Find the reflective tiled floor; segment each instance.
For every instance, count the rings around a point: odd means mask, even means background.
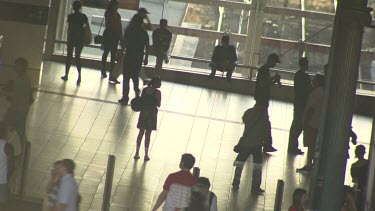
[[[236,154],[232,150],[243,130],[243,126],[240,122],[243,112],[254,104],[254,97],[165,82],[161,88],[163,97],[158,119],[158,131],[152,133],[150,161],[146,163],[142,160],[134,161],[135,141],[138,131],[136,127],[138,113],[133,113],[129,106],[121,106],[116,103],[121,94],[121,85],[108,84],[107,80],[100,80],[100,72],[84,68],[82,83],[78,88],[75,84],[77,75],[73,66],[71,70],[70,80],[64,83],[60,78],[64,71],[63,64],[45,62],[40,90],[28,118],[28,138],[32,145],[31,157],[27,185],[27,195],[42,197],[49,177],[49,170],[56,159],[73,158],[77,165],[75,176],[79,183],[79,190],[83,198],[81,210],[100,210],[104,187],[105,171],[108,154],[114,154],[116,159],[111,210],[147,211],[153,206],[168,174],[178,170],[178,165],[181,154],[187,152],[192,153],[197,159],[196,166],[201,169],[201,175],[210,178],[212,185],[212,190],[217,194],[219,211],[273,210],[277,180],[282,178],[285,182],[283,211],[290,205],[292,192],[297,187],[308,188],[308,175],[294,173],[296,168],[304,164],[304,156],[291,157],[287,155],[286,150],[289,129],[292,119],[293,106],[289,103],[272,101],[269,109],[275,146],[279,151],[264,157],[262,188],[266,189],[266,194],[256,197],[251,195],[249,190],[251,182],[251,161],[246,164],[239,192],[233,192],[230,186],[234,171],[233,162]],[[371,120],[367,117],[355,116],[353,120],[353,129],[357,132],[359,142],[368,144],[370,137]],[[350,179],[347,175],[346,183],[350,184]],[[351,148],[351,159],[355,148]],[[349,158],[348,166],[354,161]]]

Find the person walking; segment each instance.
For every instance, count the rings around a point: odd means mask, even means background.
[[[156,56],[156,59],[155,70],[159,72],[162,70],[163,61],[163,59],[165,63],[169,63],[168,52],[172,38],[172,33],[167,29],[168,23],[169,22],[165,19],[161,19],[160,21],[159,28],[153,31],[152,37],[153,43],[153,50]]]
[[[277,83],[277,84],[281,85],[280,80],[280,75],[276,73],[275,75],[271,77],[270,70],[270,68],[274,68],[275,67],[277,63],[281,63],[279,57],[275,54],[273,53],[268,56],[266,64],[260,67],[257,74],[254,97],[256,102],[266,106],[267,108],[267,112],[268,114],[268,109],[270,98],[271,87],[275,84]],[[278,151],[272,145],[271,124],[268,118],[267,132],[267,136],[264,141],[264,147],[263,151],[266,152],[273,152]]]
[[[209,79],[213,79],[215,77],[216,71],[217,70],[224,72],[227,72],[226,75],[227,80],[230,81],[234,70],[236,66],[237,56],[236,48],[232,45],[229,44],[230,40],[230,36],[224,35],[221,39],[221,45],[217,45],[214,50],[210,64],[211,70],[211,74],[209,75]]]
[[[304,146],[309,148],[308,149],[306,164],[304,167],[297,169],[297,172],[308,172],[312,170],[313,161],[315,150],[316,141],[318,133],[319,123],[323,100],[324,92],[324,85],[325,83],[324,76],[320,74],[316,74],[312,81],[312,91],[308,99],[305,109],[303,119],[303,133],[304,139],[303,137]]]
[[[137,139],[136,151],[134,159],[140,159],[139,153],[142,140],[145,135],[145,153],[144,160],[146,161],[150,160],[148,153],[149,149],[151,135],[152,131],[157,129],[157,120],[158,108],[161,104],[161,93],[159,89],[161,86],[161,81],[159,77],[155,77],[148,83],[148,87],[144,88],[141,95],[142,109],[140,113],[138,121],[137,128],[139,128],[139,133]]]
[[[78,211],[78,207],[77,205],[79,201],[78,186],[74,178],[74,174],[75,164],[73,160],[69,159],[62,159],[61,164],[58,168],[58,175],[61,179],[60,180],[60,184],[58,188],[57,197],[56,203],[52,210],[55,211]]]
[[[211,183],[210,182],[208,178],[204,177],[199,177],[197,180],[196,186],[198,186],[202,187],[202,188],[206,194],[206,201],[205,203],[208,208],[207,210],[210,211],[216,211],[218,210],[217,205],[217,197],[215,193],[211,191],[210,190]]]
[[[14,166],[13,149],[12,145],[8,143],[7,138],[7,129],[5,124],[4,123],[0,123],[0,210],[6,210],[6,206],[9,199],[9,187],[8,183],[10,178],[14,170]]]
[[[51,176],[50,180],[47,185],[46,194],[46,198],[44,199],[43,210],[44,211],[52,211],[52,209],[56,206],[57,202],[57,196],[59,188],[61,178],[59,172],[60,167],[62,167],[62,162],[63,161],[59,160],[55,162],[52,169],[51,170],[50,174]]]
[[[176,172],[169,175],[164,183],[163,190],[160,194],[152,210],[153,211],[157,211],[164,202],[163,211],[174,211],[183,209],[189,207],[191,198],[191,190],[193,186],[196,182],[196,180],[190,171],[193,167],[195,163],[195,157],[190,154],[183,154],[179,166],[181,171]]]
[[[261,194],[265,192],[264,190],[260,188],[262,177],[262,147],[263,141],[267,134],[268,117],[267,108],[265,104],[258,103],[252,108],[246,110],[242,118],[242,120],[245,125],[244,131],[239,143],[235,148],[235,151],[239,153],[236,158],[234,165],[236,166],[234,178],[232,184],[233,190],[238,190],[240,183],[242,171],[244,167],[246,161],[250,155],[252,155],[254,164],[253,171],[251,192],[255,194]]]
[[[103,42],[102,47],[103,51],[102,58],[102,63],[101,78],[107,78],[106,69],[107,57],[110,51],[111,54],[110,71],[109,81],[117,84],[120,83],[118,80],[111,75],[113,72],[115,64],[118,44],[122,37],[122,28],[121,17],[118,12],[118,4],[117,0],[111,0],[108,4],[107,8],[105,12],[105,25],[106,29],[104,30],[103,37]]]
[[[366,186],[367,181],[369,166],[370,166],[370,162],[366,159],[364,157],[365,153],[366,155],[366,150],[365,146],[361,145],[358,145],[355,150],[355,155],[358,160],[354,163],[351,166],[350,173],[351,171],[351,176],[353,180],[353,182],[357,183],[358,187],[357,188],[358,192],[357,197],[357,206],[358,210],[363,210],[365,204],[364,199],[366,198],[367,184]]]
[[[89,27],[88,19],[86,15],[81,12],[82,6],[82,2],[79,0],[75,0],[72,5],[74,13],[68,15],[68,19],[67,20],[68,24],[67,43],[67,54],[65,66],[65,75],[61,77],[62,80],[67,81],[71,64],[71,62],[73,55],[73,50],[75,50],[75,60],[78,73],[78,78],[76,83],[78,86],[81,82],[81,65],[80,58],[84,43],[84,27]]]
[[[128,103],[129,99],[129,85],[130,79],[132,79],[135,93],[136,95],[140,95],[139,82],[139,73],[142,66],[142,60],[144,65],[148,65],[149,43],[149,38],[147,33],[143,27],[143,19],[139,14],[135,14],[131,20],[128,27],[126,29],[124,35],[123,44],[123,48],[126,48],[124,59],[123,76],[123,85],[122,98],[118,102],[124,105]]]
[[[7,98],[10,103],[10,105],[4,117],[3,121],[6,127],[10,128],[15,129],[20,139],[21,147],[21,152],[23,152],[26,141],[26,120],[30,107],[33,102],[33,91],[31,87],[30,79],[27,73],[28,65],[27,59],[22,58],[16,58],[14,70],[16,74],[14,79],[10,81],[2,92]]]
[[[294,77],[294,107],[293,120],[290,129],[289,138],[288,153],[292,154],[301,155],[305,154],[298,147],[298,139],[302,131],[302,125],[303,115],[306,104],[309,94],[311,90],[311,80],[309,76],[306,72],[309,65],[308,58],[304,57],[299,60],[299,64],[300,68],[296,73]]]

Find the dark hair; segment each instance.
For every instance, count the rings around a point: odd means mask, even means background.
[[[166,19],[160,19],[160,23],[158,24],[162,25],[163,24],[168,25],[168,20]]]
[[[366,153],[366,149],[364,145],[358,145],[355,150],[355,156],[358,158],[363,158],[363,157],[365,154]]]
[[[151,81],[149,81],[147,85],[149,86],[153,86],[158,83],[161,83],[161,81],[160,77],[155,76],[155,77],[152,78]]]
[[[183,162],[183,167],[185,168],[190,169],[194,166],[195,162],[195,158],[192,154],[186,153],[184,154],[183,154],[181,158],[181,162]]]
[[[300,67],[302,65],[308,65],[309,61],[306,57],[303,57],[299,59],[299,63]]]
[[[75,165],[74,161],[70,159],[63,159],[61,164],[65,167],[68,173],[72,174],[74,173]]]
[[[207,199],[207,195],[202,193],[201,191],[191,191],[190,203],[188,208],[186,209],[189,211],[206,211],[207,209],[206,201]]]
[[[16,65],[20,65],[24,67],[26,69],[28,66],[28,61],[24,58],[20,57],[16,59],[15,62]]]
[[[82,7],[82,2],[79,0],[75,0],[72,4],[73,10],[75,11],[79,11]]]
[[[229,43],[230,37],[226,35],[224,35],[223,37],[222,35],[221,41],[225,43]]]
[[[294,207],[296,208],[300,208],[301,206],[301,204],[300,203],[303,196],[303,195],[307,194],[306,190],[299,188],[297,188],[293,193],[293,202],[292,202]]]
[[[113,11],[113,7],[116,6],[118,6],[118,1],[116,0],[110,0],[108,3],[106,10],[107,11]]]
[[[208,188],[210,188],[210,184],[211,186],[209,179],[205,177],[200,177],[197,179],[197,183],[203,184],[204,185]]]
[[[54,165],[63,165],[63,160],[58,160],[56,161],[55,161]]]

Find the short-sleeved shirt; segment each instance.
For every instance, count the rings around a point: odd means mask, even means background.
[[[219,45],[215,47],[214,52],[212,57],[212,61],[216,63],[226,63],[231,64],[237,61],[237,57],[236,48],[232,45],[230,45],[227,47],[220,45]]]
[[[168,29],[164,28],[159,28],[155,30],[154,30],[152,35],[153,41],[153,47],[157,49],[160,49],[164,51],[168,51],[168,49],[169,49],[172,37],[172,34]]]
[[[66,205],[66,207],[64,211],[77,211],[78,209],[78,187],[76,182],[74,179],[73,175],[69,174],[68,174],[63,177],[62,177],[57,196],[57,203]]]
[[[303,106],[306,104],[311,88],[311,80],[309,76],[306,72],[300,70],[298,71],[297,71],[294,77],[294,106]]]
[[[262,66],[258,71],[256,80],[255,91],[255,96],[254,96],[256,101],[262,103],[268,104],[270,99],[270,95],[271,85],[268,84],[268,82],[271,78],[270,71],[268,67],[266,66]]]
[[[79,13],[73,13],[68,15],[68,16],[67,22],[69,23],[68,36],[68,43],[83,43],[84,31],[83,27],[88,21],[88,19],[86,15],[82,13],[78,12]]]
[[[149,39],[148,34],[143,28],[133,28],[125,30],[124,39],[125,44],[126,42],[126,54],[127,56],[131,56],[136,58],[143,57],[144,53],[145,46],[150,44],[149,43]]]
[[[309,126],[313,128],[318,128],[319,126],[320,115],[322,110],[322,105],[324,94],[324,87],[318,87],[314,89],[313,89],[310,95],[309,96],[305,109],[305,115],[308,110],[311,109],[313,110],[313,114],[311,116],[309,121],[308,122]]]
[[[191,193],[191,188],[196,182],[195,178],[193,176],[190,172],[184,171],[178,171],[180,172],[173,173],[168,176],[164,184],[163,189],[167,191],[168,191],[167,199],[166,200],[163,207],[163,211],[174,211],[178,208],[185,208],[189,206]]]

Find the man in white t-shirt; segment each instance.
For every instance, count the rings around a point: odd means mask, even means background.
[[[53,207],[53,211],[78,211],[78,186],[74,178],[74,172],[75,164],[73,160],[69,159],[64,159],[59,167],[58,172],[60,174],[61,178],[59,187],[57,195],[57,202],[54,208]]]
[[[13,171],[14,167],[13,156],[13,149],[11,144],[10,144],[6,141],[7,137],[6,129],[5,125],[0,123],[0,210],[5,210],[5,207],[7,202],[9,198],[9,188],[8,183],[10,176]]]

